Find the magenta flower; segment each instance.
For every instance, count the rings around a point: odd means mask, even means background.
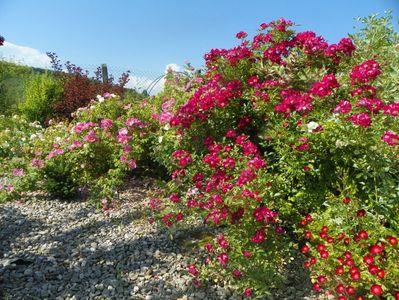
[[[20,168],[17,168],[13,169],[13,176],[18,177],[20,177],[24,175],[24,170]]]
[[[129,118],[127,119],[125,124],[130,127],[131,126],[138,126],[138,127],[143,124],[142,121],[137,118],[131,117],[133,118]]]
[[[303,143],[296,147],[296,150],[300,152],[304,152],[310,150],[311,147],[310,144],[306,143]]]
[[[222,266],[225,267],[227,264],[229,260],[229,257],[227,253],[224,252],[222,253],[217,256],[217,258]]]
[[[173,114],[169,112],[162,112],[159,116],[159,121],[162,125],[163,124],[167,123],[171,121],[173,117]]]
[[[253,243],[258,244],[264,242],[265,240],[266,235],[265,230],[264,228],[261,228],[257,230],[255,234],[251,239],[251,240]]]
[[[175,100],[172,98],[171,100],[164,102],[161,106],[162,111],[167,112],[165,111],[170,111],[173,107],[175,103]]]
[[[212,244],[208,242],[205,246],[204,245],[206,251],[209,253],[213,253],[214,249]]]
[[[188,264],[187,270],[191,275],[196,276],[200,273],[199,272],[195,264],[190,264],[189,266]]]
[[[236,34],[236,38],[241,39],[245,38],[246,36],[247,38],[247,33],[243,31],[241,31]]]
[[[91,130],[84,138],[83,140],[86,142],[92,143],[96,141],[97,139],[97,138],[96,134],[94,130]]]
[[[242,273],[237,269],[234,269],[236,270],[232,270],[234,271],[232,272],[234,277],[238,279],[242,277]]]
[[[44,161],[39,159],[34,158],[31,162],[32,166],[39,168],[42,168],[44,165]]]
[[[137,166],[136,161],[132,159],[127,161],[128,166],[131,170],[136,168]]]
[[[372,122],[371,117],[366,113],[360,113],[354,115],[347,119],[350,121],[355,125],[359,125],[365,128],[370,126]]]
[[[103,119],[102,121],[101,119],[100,126],[103,129],[109,128],[113,125],[113,121],[110,119]]]
[[[341,113],[345,114],[350,112],[352,110],[352,106],[350,102],[345,100],[343,100],[334,108],[333,112],[337,113]]]
[[[382,140],[391,146],[395,146],[399,144],[399,135],[396,134],[392,131],[388,130],[387,132],[386,130],[381,138]]]
[[[243,296],[248,298],[251,297],[253,292],[251,288],[246,288],[244,291],[243,295],[245,295]]]
[[[222,234],[218,236],[217,239],[218,243],[221,248],[226,249],[230,247],[228,246],[230,246],[228,242],[225,238],[223,234]]]
[[[73,142],[72,145],[69,146],[69,149],[72,150],[79,148],[83,146],[83,142],[77,140]]]
[[[361,64],[354,67],[351,71],[350,75],[352,82],[352,84],[361,83],[367,83],[372,80],[373,80],[379,76],[382,72],[380,66],[378,62],[374,60],[368,60]]]
[[[399,116],[399,102],[394,102],[384,106],[384,114],[394,116]]]

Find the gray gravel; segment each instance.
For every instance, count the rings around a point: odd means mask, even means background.
[[[148,300],[165,299],[242,299],[229,289],[218,286],[208,286],[196,289],[191,283],[191,277],[185,272],[187,264],[193,262],[193,255],[181,248],[179,240],[170,240],[168,233],[154,225],[148,223],[145,213],[146,201],[145,184],[134,180],[132,186],[121,194],[122,204],[106,215],[88,203],[80,201],[66,202],[55,200],[35,200],[0,204],[0,299],[75,299],[144,299]],[[290,286],[275,299],[309,299],[309,282],[299,282],[299,288]],[[182,234],[190,237],[190,231]]]

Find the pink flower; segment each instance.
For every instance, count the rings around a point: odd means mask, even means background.
[[[170,122],[172,120],[173,116],[173,114],[169,112],[162,112],[159,116],[159,120],[160,124],[164,124]]]
[[[87,142],[92,143],[96,141],[97,139],[96,134],[94,130],[91,130],[84,138],[83,140]]]
[[[247,33],[243,31],[241,31],[236,34],[236,38],[241,39],[245,38],[246,36],[247,38]]]
[[[123,152],[127,154],[131,152],[132,148],[132,146],[128,145],[124,145],[123,148]]]
[[[339,87],[339,84],[334,74],[326,74],[322,79],[322,80],[317,82],[313,84],[311,89],[310,92],[313,96],[317,96],[322,97],[328,96],[332,94],[332,90]]]
[[[248,298],[251,297],[253,292],[251,288],[246,288],[244,291],[243,295],[245,295],[243,296]]]
[[[17,168],[13,169],[13,176],[18,177],[20,177],[24,175],[24,170],[20,168]]]
[[[258,244],[264,242],[266,236],[265,229],[263,228],[261,228],[257,230],[255,234],[251,239],[252,242],[256,244]]]
[[[117,142],[123,144],[127,144],[128,142],[132,137],[130,136],[128,136],[128,129],[126,128],[122,128],[118,130]]]
[[[399,102],[394,102],[384,106],[384,114],[394,116],[399,116]]]
[[[243,251],[242,252],[243,256],[248,258],[249,257],[253,256],[251,255],[253,254],[249,251],[245,250]]]
[[[306,143],[304,143],[300,144],[300,145],[296,147],[296,150],[300,152],[304,152],[310,150],[311,147],[310,144]]]
[[[214,249],[212,244],[208,242],[205,246],[205,250],[209,253],[213,253]]]
[[[34,158],[31,162],[32,166],[39,168],[42,168],[44,165],[44,161],[39,159]]]
[[[142,121],[137,118],[131,117],[133,118],[128,118],[125,123],[127,127],[128,126],[136,126],[141,128],[143,125]]]
[[[127,161],[128,166],[131,170],[136,168],[137,167],[136,162],[135,160],[131,159]]]
[[[235,138],[237,134],[236,133],[234,130],[230,129],[231,130],[228,130],[225,136],[228,138]]]
[[[64,150],[57,148],[55,149],[54,149],[45,157],[48,159],[50,159],[57,156],[64,154]]]
[[[175,203],[179,203],[180,202],[180,198],[178,194],[176,193],[172,193],[174,194],[171,194],[169,198],[171,201]]]
[[[370,126],[372,122],[371,117],[366,113],[360,113],[354,115],[347,119],[350,121],[355,125],[359,125],[365,128]]]
[[[69,149],[72,150],[79,148],[83,146],[83,142],[77,140],[73,142],[72,145],[69,146]]]
[[[14,191],[14,186],[12,184],[8,184],[6,187],[6,190],[11,193],[12,192]]]
[[[179,212],[180,213],[177,213],[175,217],[176,219],[176,221],[180,221],[183,220],[184,216],[183,213]]]
[[[121,135],[127,135],[128,133],[128,129],[126,128],[122,128],[118,130],[118,134]]]
[[[364,107],[370,111],[370,112],[377,113],[384,107],[384,103],[379,99],[371,99],[363,98],[358,101],[356,105],[359,107]]]
[[[399,135],[396,134],[392,131],[388,130],[387,132],[386,130],[381,138],[381,139],[391,146],[395,146],[399,144]]]
[[[283,227],[279,226],[277,228],[276,226],[275,233],[280,235],[285,233],[285,229]]]
[[[109,92],[105,92],[103,95],[103,97],[107,99],[107,98],[111,98],[111,94]]]
[[[348,113],[352,110],[352,106],[351,103],[345,100],[343,100],[334,108],[333,112],[338,113],[336,112],[345,114]]]
[[[167,111],[171,110],[173,107],[175,103],[174,99],[171,99],[171,100],[164,102],[161,106],[162,111],[166,112]]]
[[[232,270],[234,271],[232,272],[234,277],[238,279],[241,278],[242,274],[238,269],[234,269],[236,270]]]
[[[380,66],[378,62],[374,60],[368,60],[361,64],[354,67],[351,71],[350,75],[352,83],[352,84],[361,83],[359,84],[366,83],[378,77],[382,72]]]
[[[225,238],[223,234],[222,234],[217,237],[217,241],[220,247],[224,249],[230,248],[228,247],[230,246],[228,242]]]
[[[224,252],[220,254],[217,256],[217,260],[218,259],[220,264],[224,267],[226,266],[229,260],[229,257],[227,253]]]
[[[103,129],[109,128],[113,125],[113,121],[110,119],[103,119],[102,121],[101,119],[100,126]]]
[[[191,275],[196,276],[200,273],[199,272],[195,264],[190,264],[192,265],[188,265],[187,270]]]

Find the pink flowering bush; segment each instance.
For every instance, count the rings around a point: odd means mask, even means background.
[[[284,285],[289,265],[301,255],[315,292],[333,293],[340,299],[374,297],[398,299],[398,265],[399,207],[398,202],[399,154],[399,93],[397,75],[399,37],[389,24],[389,17],[373,17],[360,20],[366,25],[356,34],[331,44],[312,31],[294,32],[293,23],[284,19],[261,24],[255,36],[242,32],[237,33],[238,45],[230,49],[212,49],[205,56],[205,70],[200,74],[189,67],[185,75],[168,73],[164,92],[139,102],[127,101],[108,93],[101,95],[73,113],[71,123],[52,124],[28,147],[14,143],[22,155],[15,158],[12,151],[4,151],[7,161],[2,168],[0,197],[15,197],[27,190],[44,188],[53,194],[73,195],[79,188],[88,190],[91,197],[105,210],[109,209],[119,185],[132,170],[156,169],[161,175],[170,174],[170,179],[150,201],[151,217],[167,228],[180,228],[194,223],[209,229],[211,237],[201,245],[205,254],[201,263],[187,265],[187,270],[196,286],[201,286],[206,279],[222,279],[235,286],[244,297],[273,296],[273,290]],[[19,187],[19,182],[31,183]]]
[[[219,228],[213,241],[204,246],[208,254],[202,265],[191,265],[189,271],[198,286],[199,276],[220,276],[239,287],[244,296],[267,295],[273,287],[284,281],[284,270],[292,249],[288,245],[304,243],[301,229],[309,222],[303,219],[303,215],[313,216],[332,232],[339,232],[341,227],[352,239],[358,230],[370,230],[371,239],[367,247],[377,244],[388,236],[395,240],[399,233],[399,207],[397,203],[399,166],[398,145],[399,122],[397,108],[399,93],[393,82],[395,75],[394,66],[398,61],[397,50],[393,45],[399,41],[397,34],[388,25],[389,18],[370,18],[363,20],[368,25],[352,38],[343,38],[336,44],[329,44],[321,37],[310,31],[297,33],[292,30],[292,22],[282,19],[260,26],[258,33],[251,38],[244,31],[237,34],[240,44],[230,49],[213,49],[205,55],[206,71],[195,80],[199,85],[187,95],[187,101],[178,107],[170,121],[176,143],[174,151],[170,152],[173,159],[172,181],[165,192],[151,201],[150,206],[161,223],[168,227],[181,226],[185,221],[201,219],[207,226]],[[396,248],[392,248],[380,268],[391,275],[380,281],[363,274],[363,269],[359,268],[360,277],[353,287],[357,296],[371,295],[397,297],[395,276],[398,272]],[[337,280],[324,280],[334,276],[331,258],[340,256],[343,248],[329,239],[331,246],[318,247],[322,261],[314,255],[310,265],[311,279],[321,277],[324,285],[316,286],[317,291],[336,289]],[[372,212],[377,218],[365,218],[362,227],[347,217],[353,208],[349,205],[331,210],[335,199],[350,196],[365,210]],[[364,249],[355,249],[359,245],[353,244],[348,249],[358,258],[364,254]],[[312,243],[303,250],[307,253],[318,245]],[[331,218],[331,214],[337,214],[338,222]],[[341,281],[346,288],[349,281]]]

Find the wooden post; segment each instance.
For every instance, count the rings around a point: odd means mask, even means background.
[[[107,66],[106,64],[102,64],[101,66],[102,70],[102,79],[104,84],[107,83],[108,83],[108,71]]]

